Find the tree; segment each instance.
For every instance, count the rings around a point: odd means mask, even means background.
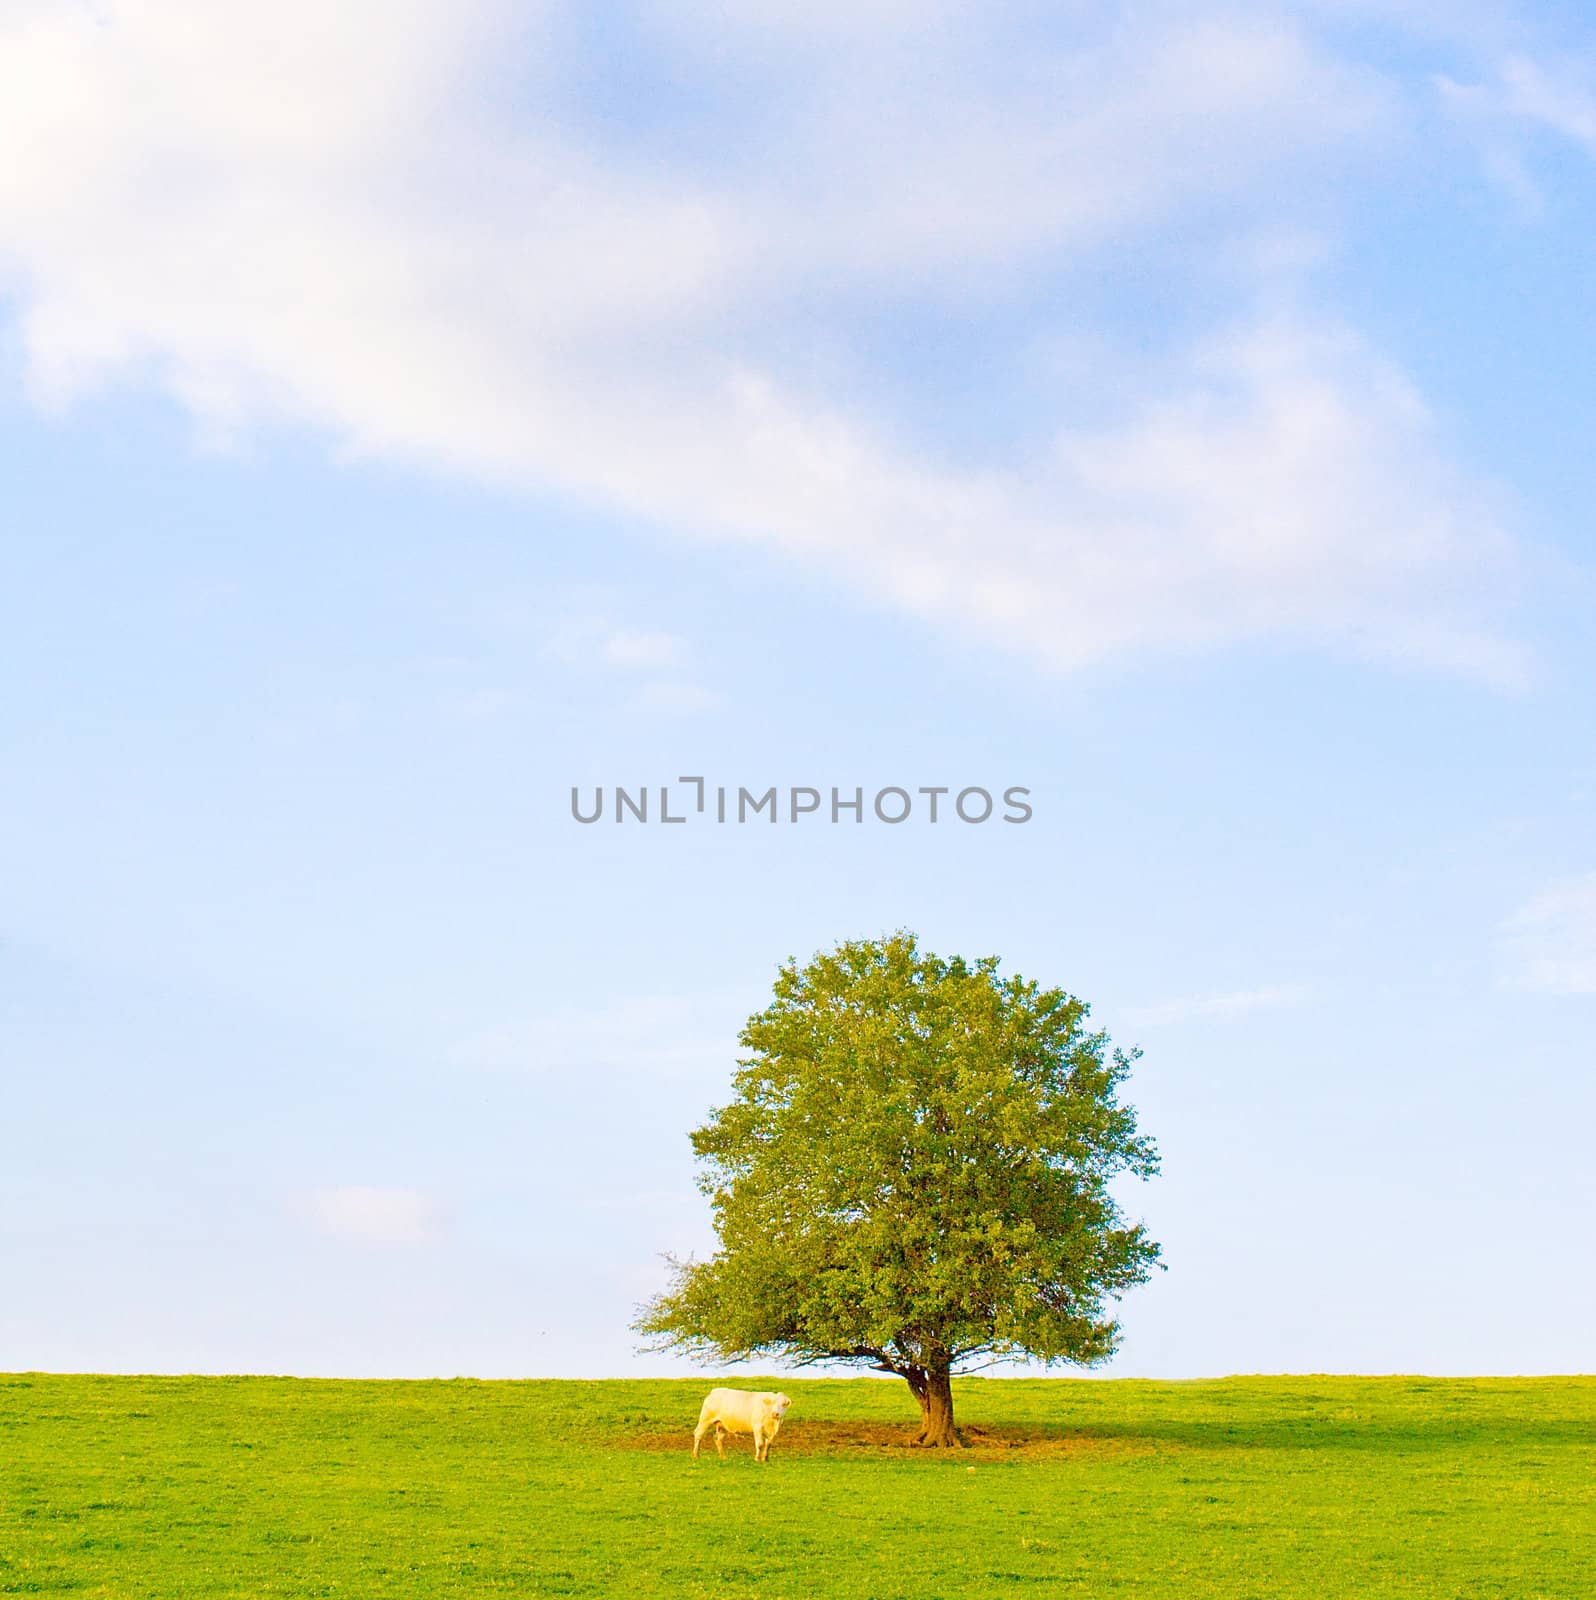
[[[1147,1278],[1160,1253],[1140,1223],[1126,1221],[1108,1187],[1115,1174],[1154,1175],[1158,1156],[1116,1094],[1134,1059],[1087,1027],[1088,1007],[1062,990],[998,974],[998,958],[945,960],[921,951],[912,932],[852,943],[780,969],[770,1004],[746,1023],[734,1097],[691,1135],[720,1243],[711,1260],[669,1260],[672,1286],[644,1307],[636,1324],[652,1349],[684,1349],[728,1361],[773,1354],[797,1364],[857,1362],[904,1377],[921,1407],[920,1445],[957,1445],[950,1378],[964,1364],[1022,1358],[1093,1365],[1113,1353],[1119,1328],[1104,1302]]]

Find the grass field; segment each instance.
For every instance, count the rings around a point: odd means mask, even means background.
[[[0,1377],[0,1594],[155,1597],[586,1595],[935,1597],[992,1595],[1596,1597],[1596,1380],[1451,1380],[1296,1377],[1181,1383],[969,1379],[955,1391],[972,1450],[929,1454],[903,1448],[914,1407],[895,1381],[729,1380],[741,1387],[782,1386],[796,1402],[767,1467],[747,1453],[692,1462],[686,1445],[706,1382],[375,1382],[27,1376]]]

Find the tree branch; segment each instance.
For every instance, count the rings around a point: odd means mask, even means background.
[[[896,1371],[897,1369],[887,1364],[887,1359],[882,1351],[873,1347],[856,1346],[843,1349],[828,1349],[805,1354],[797,1358],[794,1364],[801,1367],[832,1361],[842,1361],[871,1360],[878,1370]]]

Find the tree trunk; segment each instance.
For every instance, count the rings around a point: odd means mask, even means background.
[[[928,1368],[911,1368],[906,1376],[920,1406],[922,1421],[921,1431],[912,1442],[916,1446],[931,1448],[962,1448],[964,1443],[955,1429],[951,1388],[950,1363],[943,1359],[933,1361]]]

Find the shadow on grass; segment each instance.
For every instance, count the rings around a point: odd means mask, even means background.
[[[972,1463],[983,1460],[1066,1456],[1123,1458],[1185,1447],[1166,1441],[1143,1437],[1038,1426],[960,1426],[967,1448],[956,1452],[927,1451],[912,1444],[913,1426],[870,1422],[811,1419],[786,1425],[772,1449],[785,1455],[828,1457],[884,1453],[923,1458],[943,1457]],[[691,1429],[619,1435],[607,1441],[612,1448],[677,1453],[691,1451]],[[727,1440],[727,1454],[752,1455],[750,1442]],[[713,1455],[713,1442],[706,1438],[701,1453]]]
[[[1478,1447],[1528,1451],[1592,1445],[1591,1425],[1580,1418],[1542,1417],[1472,1419],[1443,1416],[1415,1417],[1328,1418],[1305,1415],[1234,1425],[1220,1419],[1197,1421],[1139,1419],[1129,1427],[1072,1423],[979,1423],[959,1425],[967,1449],[954,1452],[925,1451],[912,1444],[914,1425],[863,1420],[795,1419],[782,1430],[774,1449],[793,1456],[897,1455],[920,1457],[951,1456],[961,1460],[1050,1458],[1115,1459],[1184,1453],[1328,1451],[1422,1456]],[[691,1428],[616,1432],[605,1441],[610,1448],[671,1453],[691,1450]],[[727,1453],[752,1454],[749,1439],[727,1439]],[[705,1439],[703,1453],[713,1453],[713,1439]]]

